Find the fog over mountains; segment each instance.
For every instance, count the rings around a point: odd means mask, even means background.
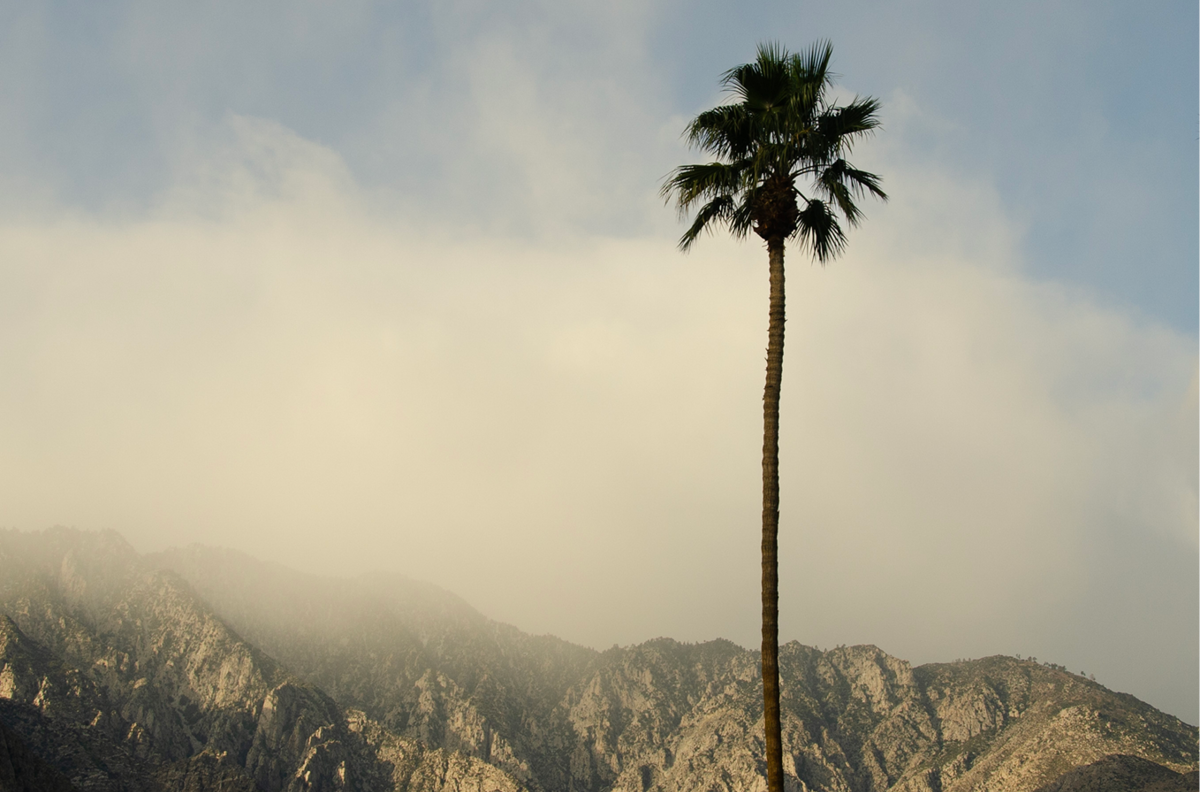
[[[447,591],[390,575],[337,580],[302,574],[234,552],[195,546],[140,557],[118,534],[54,529],[35,533],[0,531],[0,790],[290,791],[391,790],[418,792],[666,792],[762,789],[761,689],[757,654],[727,641],[685,644],[666,638],[600,652],[493,622]],[[914,667],[871,645],[821,650],[792,642],[782,648],[785,767],[790,792],[921,792],[1197,789],[1197,729],[1128,696],[1055,666],[1003,656]]]

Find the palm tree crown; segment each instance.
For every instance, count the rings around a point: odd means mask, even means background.
[[[735,237],[744,237],[751,229],[766,241],[796,239],[823,263],[840,253],[846,241],[840,217],[853,227],[863,215],[854,200],[868,193],[886,200],[877,175],[854,168],[845,158],[854,142],[878,127],[878,100],[857,98],[842,107],[831,103],[827,95],[833,76],[829,70],[833,45],[822,41],[803,53],[791,54],[777,44],[759,45],[756,61],[736,67],[724,74],[723,85],[738,101],[701,113],[686,130],[687,141],[694,147],[717,156],[718,162],[678,167],[666,180],[661,191],[666,198],[675,195],[679,211],[685,215],[700,204],[693,222],[679,243],[687,251],[703,231],[715,224],[726,226]],[[808,182],[807,193],[797,187],[797,180]]]

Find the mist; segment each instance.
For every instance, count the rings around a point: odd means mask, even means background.
[[[337,153],[272,121],[233,115],[148,212],[128,216],[64,211],[6,219],[0,229],[0,364],[8,375],[0,399],[0,496],[5,524],[30,530],[55,524],[116,529],[144,553],[193,542],[237,549],[308,572],[341,575],[379,569],[442,585],[498,621],[598,648],[660,636],[757,645],[760,415],[766,318],[765,252],[755,244],[707,238],[685,257],[666,235],[600,235],[577,231],[535,237],[460,232],[452,222],[400,215],[389,197],[360,185]],[[1197,370],[1194,341],[1165,326],[1104,305],[1066,283],[1032,279],[1021,270],[1021,228],[988,185],[912,164],[881,141],[866,155],[901,199],[874,210],[845,257],[826,269],[792,258],[782,422],[781,638],[818,646],[869,642],[915,663],[1006,652],[1060,663],[1196,722]]]

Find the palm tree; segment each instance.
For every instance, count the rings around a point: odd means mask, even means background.
[[[714,162],[679,167],[666,178],[661,194],[674,198],[682,217],[698,206],[692,225],[681,238],[680,248],[686,252],[704,231],[723,224],[735,237],[744,238],[751,230],[765,241],[769,256],[770,295],[767,370],[764,403],[762,542],[762,668],[768,792],[783,792],[783,779],[778,666],[778,424],[785,322],[784,283],[784,244],[791,239],[823,264],[842,252],[846,242],[842,221],[854,227],[863,216],[855,201],[868,193],[886,200],[878,175],[856,169],[844,159],[855,142],[879,126],[877,99],[860,97],[840,107],[829,100],[831,43],[821,41],[805,53],[791,54],[778,44],[759,45],[756,61],[733,68],[724,75],[723,84],[736,100],[700,114],[685,131],[689,144],[718,158]]]

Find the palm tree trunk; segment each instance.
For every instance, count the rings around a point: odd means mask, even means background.
[[[770,283],[769,333],[764,409],[762,544],[762,646],[761,653],[764,702],[764,721],[768,792],[783,792],[783,782],[778,659],[778,535],[779,500],[778,465],[779,411],[783,358],[785,311],[784,290],[784,241],[780,238],[768,239]]]

